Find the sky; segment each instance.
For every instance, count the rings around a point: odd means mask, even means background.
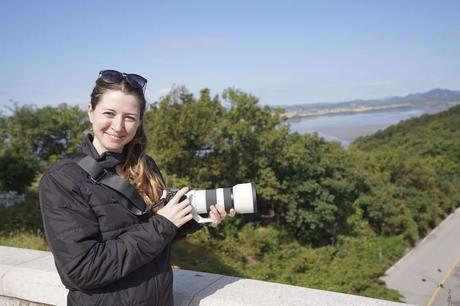
[[[199,1],[86,1],[15,0],[0,2],[0,111],[14,103],[42,106],[64,103],[86,107],[92,88],[100,70],[110,69],[139,74],[148,79],[146,95],[151,103],[166,94],[172,86],[183,85],[197,95],[202,88],[209,88],[212,95],[219,94],[226,88],[233,87],[257,96],[261,105],[284,105],[380,98],[424,92],[437,88],[460,90],[460,1],[435,0],[427,1],[422,0],[376,1],[372,0],[290,1]]]

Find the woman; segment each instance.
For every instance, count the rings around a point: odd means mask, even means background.
[[[92,92],[88,113],[93,132],[84,138],[79,158],[67,157],[49,169],[40,181],[40,203],[46,236],[54,257],[57,269],[63,283],[69,290],[68,305],[173,305],[172,284],[172,272],[169,262],[172,241],[201,227],[192,220],[191,207],[187,199],[181,201],[181,197],[188,191],[183,187],[168,203],[164,203],[165,183],[154,161],[145,154],[146,138],[143,128],[143,117],[146,103],[144,91],[147,80],[139,75],[122,73],[112,70],[101,71]],[[139,213],[133,213],[134,201],[116,188],[93,176],[78,162],[83,155],[104,171],[103,176],[117,179],[134,190],[136,195],[147,209]],[[227,215],[219,204],[211,208],[210,216],[212,220],[211,226],[217,226]]]

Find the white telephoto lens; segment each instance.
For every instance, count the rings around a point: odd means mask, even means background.
[[[234,208],[237,213],[241,214],[256,213],[257,211],[256,199],[255,184],[253,183],[246,183],[242,184],[238,184],[233,187],[233,198]]]

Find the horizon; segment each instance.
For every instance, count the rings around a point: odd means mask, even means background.
[[[438,90],[454,92],[460,92],[460,90],[455,90],[443,88],[434,88],[429,90],[421,92],[414,93],[410,93],[400,96],[391,96],[379,98],[369,99],[365,99],[357,98],[345,101],[324,101],[314,102],[299,104],[285,104],[281,105],[273,104],[268,106],[273,108],[294,107],[309,105],[334,104],[338,104],[354,102],[382,101],[387,99],[398,98],[404,98],[411,95],[418,94],[425,94],[435,90]],[[4,113],[4,110],[7,109],[7,113],[11,110],[8,110],[16,104],[18,107],[25,106],[30,106],[39,108],[44,107],[50,106],[54,107],[59,105],[63,103],[69,106],[78,106],[83,111],[87,111],[87,104],[70,104],[65,101],[54,105],[38,105],[33,103],[29,104],[18,101],[8,101],[11,103],[8,105],[2,105],[2,109],[0,109],[0,114]],[[192,93],[195,98],[198,98],[199,90],[198,93]],[[147,100],[147,103],[154,103],[158,101],[151,101]],[[216,93],[210,92],[211,96],[221,93]]]
[[[424,92],[418,92],[408,93],[400,96],[394,95],[383,97],[378,97],[373,99],[369,99],[355,98],[350,100],[344,101],[324,101],[312,102],[301,104],[293,104],[275,105],[272,106],[276,106],[280,106],[278,107],[288,106],[292,107],[293,106],[312,105],[317,104],[337,104],[362,101],[366,102],[367,101],[381,101],[389,99],[398,98],[405,98],[412,95],[417,94],[426,94],[433,91],[437,90],[455,92],[459,92],[460,94],[460,90],[443,88],[431,88],[433,89],[422,91]]]
[[[51,106],[63,103],[85,107],[98,72],[104,68],[142,75],[148,79],[146,98],[154,102],[174,85],[183,85],[196,96],[202,88],[209,88],[213,95],[220,95],[225,88],[234,87],[258,97],[261,105],[278,106],[344,102],[354,100],[371,100],[426,92],[436,88],[444,88],[455,91],[460,87],[460,61],[457,55],[460,50],[460,43],[456,38],[460,32],[460,3],[453,1],[390,1],[376,4],[363,1],[348,3],[337,1],[322,3],[318,1],[252,2],[237,1],[227,4],[202,1],[191,3],[160,4],[142,1],[130,6],[121,1],[81,1],[77,3],[65,3],[49,0],[38,3],[24,0],[11,3],[2,3],[0,13],[0,32],[3,39],[0,84],[0,104],[3,109],[17,102],[21,105]]]

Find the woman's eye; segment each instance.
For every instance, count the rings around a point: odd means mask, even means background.
[[[136,118],[134,117],[126,117],[126,120],[129,121],[136,121]]]
[[[112,112],[104,112],[103,114],[107,116],[111,116],[109,117],[114,116],[114,113]]]

